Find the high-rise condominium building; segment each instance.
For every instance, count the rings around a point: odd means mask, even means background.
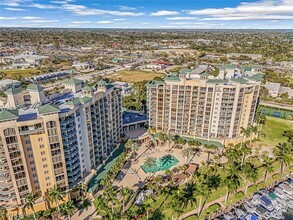
[[[222,67],[218,77],[209,75],[209,69],[205,67],[200,67],[192,71],[187,69],[183,69],[178,73],[174,73],[165,77],[162,81],[150,81],[147,86],[149,126],[159,132],[163,132],[185,136],[196,137],[209,138],[217,140],[232,139],[237,139],[240,135],[241,126],[245,128],[253,123],[262,76],[260,73],[250,72],[235,69],[231,70],[227,67]]]
[[[59,93],[51,94],[47,99],[41,86],[31,85],[26,89],[11,88],[5,92],[7,97],[1,100],[2,109],[0,111],[0,204],[12,210],[23,205],[24,197],[32,192],[39,195],[35,210],[44,209],[47,192],[56,185],[65,191],[79,183],[94,169],[98,168],[108,156],[112,153],[119,142],[122,128],[121,121],[121,99],[120,90],[102,81],[98,83],[93,87],[82,87],[83,82],[74,78],[64,81],[64,90]]]

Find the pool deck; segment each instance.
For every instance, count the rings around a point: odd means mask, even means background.
[[[143,186],[143,181],[148,177],[152,175],[156,176],[165,173],[165,171],[159,171],[155,173],[145,173],[141,167],[145,162],[146,158],[149,157],[159,158],[169,154],[172,155],[179,160],[178,164],[170,168],[171,170],[175,167],[181,166],[187,163],[187,159],[182,156],[182,150],[180,149],[173,148],[171,152],[169,152],[168,142],[162,146],[160,145],[154,148],[147,149],[146,144],[140,146],[137,152],[138,156],[137,157],[137,161],[131,160],[131,164],[129,169],[125,169],[121,171],[121,176],[122,178],[114,182],[114,185],[121,187],[128,187],[135,190],[139,187]],[[189,162],[199,164],[207,160],[208,154],[204,152],[202,152],[194,156]],[[226,162],[224,157],[222,162]],[[210,156],[213,158],[213,155]]]

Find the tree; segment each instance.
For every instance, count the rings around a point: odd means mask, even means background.
[[[152,169],[156,164],[156,159],[153,157],[148,157],[147,159],[146,157],[145,163],[144,163],[146,167],[148,167],[149,168],[151,172],[149,173],[152,173],[151,169],[152,171]]]
[[[55,185],[54,187],[49,190],[48,197],[50,201],[55,203],[56,205],[57,203],[57,207],[59,214],[60,212],[59,202],[64,200],[64,197],[66,193],[60,188]]]
[[[204,147],[208,153],[207,164],[208,167],[210,160],[210,154],[216,150],[218,148],[214,145],[210,144],[206,144],[205,146],[204,144]]]
[[[158,135],[158,139],[159,139],[161,143],[165,143],[168,139],[168,135],[166,133],[160,132]]]
[[[7,210],[4,206],[0,206],[0,219],[3,220],[7,220],[8,219],[7,214]]]
[[[243,141],[244,143],[244,138],[246,138],[250,137],[250,135],[251,133],[249,128],[245,129],[246,128],[241,127],[240,134],[242,134],[242,138],[240,147],[242,147]]]
[[[276,156],[276,160],[279,161],[279,162],[281,166],[281,175],[283,174],[284,168],[284,164],[288,166],[289,166],[292,161],[292,144],[288,143],[281,143],[283,144],[278,144],[274,149],[273,151],[275,156]]]
[[[189,162],[190,157],[193,153],[193,149],[191,148],[184,148],[182,151],[182,155],[184,158],[185,156],[187,160],[187,164],[189,164],[190,160]]]
[[[226,197],[225,199],[225,203],[226,205],[230,194],[231,193],[232,193],[236,192],[238,187],[239,187],[240,183],[239,179],[238,177],[233,175],[231,175],[227,176],[224,180],[224,183],[227,189]]]
[[[68,217],[69,220],[71,219],[71,215],[72,215],[75,208],[73,202],[74,201],[70,201],[61,205],[61,214],[65,216],[69,216]]]
[[[256,167],[249,163],[245,163],[247,164],[244,164],[241,171],[242,171],[242,173],[245,185],[246,185],[244,194],[246,195],[247,193],[248,188],[249,184],[249,181],[251,181],[255,183],[258,179],[258,171]]]
[[[266,182],[267,178],[267,174],[270,173],[272,173],[274,171],[273,160],[272,158],[265,156],[263,159],[264,163],[263,161],[262,167],[263,167],[265,171],[264,178],[264,182]]]
[[[241,156],[241,167],[242,167],[245,161],[247,155],[251,154],[251,148],[249,147],[245,144],[244,144],[238,149]]]
[[[250,140],[249,144],[251,144],[252,140],[252,136],[253,134],[257,134],[258,132],[258,127],[256,126],[251,125],[250,127],[249,125],[250,135]]]
[[[142,205],[145,210],[146,210],[147,215],[147,219],[149,219],[149,212],[154,204],[154,201],[152,197],[150,196],[149,196],[145,198]]]
[[[125,210],[125,200],[130,194],[130,190],[126,187],[124,187],[120,189],[119,193],[122,198],[122,211],[124,214]]]
[[[34,219],[37,219],[36,214],[34,208],[35,203],[38,197],[38,195],[33,193],[31,193],[25,197],[24,200],[24,209],[28,208],[32,210],[33,211]]]
[[[130,138],[129,138],[126,143],[125,145],[126,149],[130,149],[134,154],[136,154],[136,150],[137,151],[139,147],[137,143],[136,143]],[[135,155],[135,159],[136,161],[136,157]]]
[[[207,199],[210,195],[211,192],[207,184],[205,184],[203,180],[200,180],[196,185],[196,191],[198,196],[200,197],[198,209],[198,217],[200,217],[201,212]]]

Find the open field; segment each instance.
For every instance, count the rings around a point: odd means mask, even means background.
[[[266,122],[262,129],[262,133],[263,131],[266,135],[266,136],[260,143],[267,146],[274,146],[278,144],[279,143],[286,142],[287,140],[287,138],[283,136],[283,132],[286,130],[292,129],[293,123],[293,122],[288,120],[271,117],[266,117]]]
[[[13,79],[18,79],[18,77],[30,77],[30,76],[39,74],[41,72],[38,70],[34,69],[30,68],[32,69],[13,69],[5,70],[7,69],[0,70],[0,72],[3,72],[7,74],[6,78]]]
[[[132,83],[137,82],[148,81],[153,79],[156,77],[160,77],[164,76],[164,74],[156,72],[146,71],[140,71],[134,70],[136,71],[120,71],[115,73],[108,76],[107,77],[114,80],[126,82]]]

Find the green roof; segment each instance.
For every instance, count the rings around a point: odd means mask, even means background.
[[[174,74],[168,75],[165,77],[164,78],[165,82],[166,80],[169,81],[180,81],[180,80],[177,74],[176,73],[172,73]]]
[[[223,84],[227,81],[220,79],[209,79],[208,78],[207,83],[214,84]]]
[[[63,83],[69,85],[76,85],[84,83],[82,82],[84,81],[75,78],[71,78],[69,79],[64,81]]]
[[[156,87],[156,85],[160,85],[164,84],[164,81],[160,80],[156,81],[158,80],[154,80],[150,81],[146,83],[146,87]]]
[[[223,66],[227,69],[234,69],[238,67],[234,64],[226,64]]]
[[[11,110],[0,110],[0,121],[10,120],[17,119],[18,117],[17,111]]]
[[[81,103],[79,98],[74,98],[73,100],[69,101],[66,102],[65,105],[76,106],[80,104]]]
[[[102,80],[101,80],[96,83],[99,85],[106,85],[108,83],[106,81]]]
[[[91,100],[92,100],[92,98],[85,96],[81,98],[80,97],[80,101],[83,103],[85,103]]]
[[[249,79],[255,81],[262,81],[263,79],[263,75],[259,73],[260,74],[255,74],[249,77],[246,77]]]
[[[36,91],[43,91],[43,87],[40,86],[36,84],[31,84],[27,86],[27,90]]]
[[[231,79],[231,81],[242,84],[244,84],[248,82],[249,81],[243,78],[240,77],[238,78]]]
[[[119,58],[114,58],[113,57],[112,62],[120,62],[122,60]]]
[[[183,68],[179,70],[179,73],[182,74],[187,74],[191,72],[192,71],[188,68]]]
[[[244,66],[244,71],[252,71],[252,67],[250,66],[246,66],[245,68]]]
[[[22,92],[23,89],[21,87],[17,87],[17,88],[12,87],[6,90],[5,91],[6,94],[17,94],[21,92]]]
[[[86,86],[81,89],[85,91],[90,91],[94,90],[94,88],[90,86]]]
[[[38,113],[41,114],[57,113],[61,111],[60,110],[59,107],[51,104],[45,104],[47,105],[43,105],[38,108]]]

